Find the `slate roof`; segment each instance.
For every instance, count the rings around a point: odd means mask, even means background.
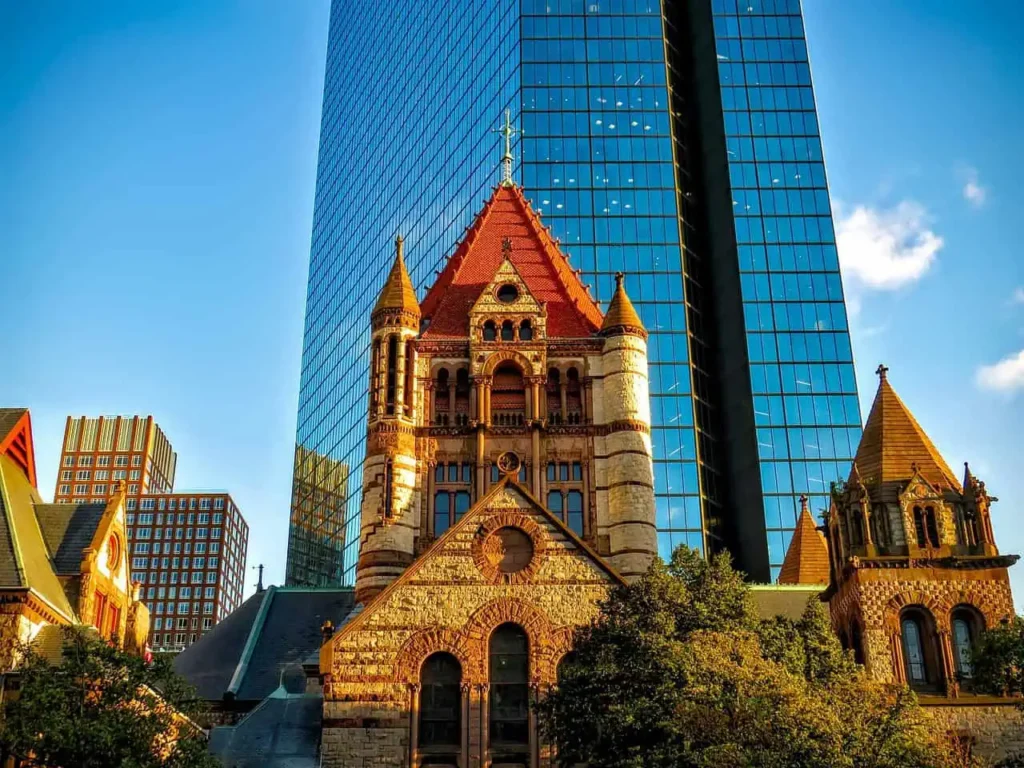
[[[36,504],[35,509],[37,518],[57,573],[61,575],[75,575],[80,574],[82,551],[91,544],[106,509],[106,504]]]
[[[813,584],[824,585],[828,583],[830,578],[830,569],[827,545],[822,532],[817,528],[809,510],[806,497],[803,497],[801,514],[794,532],[782,566],[778,580],[779,584]]]
[[[803,614],[809,601],[813,598],[820,597],[824,589],[824,585],[777,585],[751,584],[750,591],[756,611],[761,618],[772,618],[776,616],[782,616],[792,619],[799,619]]]
[[[54,569],[47,546],[35,514],[35,506],[42,503],[38,492],[14,461],[8,456],[0,455],[0,588],[30,588],[71,620],[75,615]]]
[[[0,408],[0,441],[2,441],[15,427],[27,411],[25,408]]]
[[[960,491],[960,483],[935,446],[890,384],[885,369],[881,366],[879,386],[863,432],[854,462],[854,472],[859,473],[861,481],[868,484],[910,480],[914,474],[912,465],[916,465],[918,472],[933,485],[939,483]]]
[[[261,701],[279,687],[284,676],[301,670],[302,663],[321,647],[321,627],[327,619],[337,626],[344,622],[354,605],[354,591],[349,587],[325,588],[272,587],[254,595],[197,641],[175,658],[174,669],[196,688],[201,698],[211,701],[234,697],[239,700]]]
[[[318,768],[323,705],[322,697],[315,695],[291,695],[279,688],[234,726],[214,728],[210,733],[209,750],[228,768]]]
[[[548,337],[586,338],[600,331],[603,319],[602,313],[572,267],[516,185],[497,187],[434,283],[421,305],[422,316],[431,319],[423,338],[464,338],[469,335],[468,320],[470,310],[503,261],[502,243],[507,237],[512,243],[510,258],[536,301],[546,304]]]

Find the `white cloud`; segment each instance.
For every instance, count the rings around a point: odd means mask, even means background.
[[[920,279],[930,269],[945,241],[930,228],[930,217],[924,207],[913,201],[903,201],[893,208],[882,210],[863,205],[858,206],[845,216],[841,206],[836,206],[836,230],[837,246],[844,277],[868,289],[881,290],[895,290]]]
[[[1012,297],[1012,303],[1017,304],[1024,304],[1024,287],[1017,287],[1014,291]]]
[[[976,382],[981,388],[985,389],[1008,392],[1024,388],[1024,349],[1018,353],[1007,356],[995,364],[981,366],[976,373]]]
[[[965,182],[962,192],[964,198],[972,206],[976,208],[980,208],[985,204],[987,196],[987,189],[980,184],[978,171],[974,168],[968,168],[964,170]]]

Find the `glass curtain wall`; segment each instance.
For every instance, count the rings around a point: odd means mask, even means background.
[[[772,581],[776,579],[800,510],[799,496],[807,494],[815,516],[828,507],[829,483],[847,478],[862,431],[851,347],[799,0],[712,0],[714,27],[751,380]]]

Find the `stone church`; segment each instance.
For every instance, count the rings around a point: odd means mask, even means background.
[[[645,330],[620,278],[604,314],[510,175],[507,154],[504,177],[420,303],[405,266],[402,238],[396,240],[394,262],[371,315],[372,350],[367,440],[355,589],[272,588],[258,593],[178,658],[176,666],[214,705],[220,723],[210,743],[227,765],[537,768],[551,765],[551,749],[541,740],[530,703],[556,682],[575,628],[591,621],[611,586],[638,578],[657,556]],[[958,481],[880,369],[880,383],[849,480],[836,486],[823,523],[803,509],[777,585],[752,585],[761,614],[799,616],[809,599],[827,600],[838,636],[874,678],[915,688],[940,729],[993,755],[1016,747],[1024,726],[1012,700],[975,695],[970,689],[970,647],[981,631],[1013,615],[1007,569],[1018,558],[997,552],[989,511],[992,498],[969,470]]]

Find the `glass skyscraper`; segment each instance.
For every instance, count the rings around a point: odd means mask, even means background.
[[[413,281],[423,294],[498,180],[499,137],[493,132],[507,108],[524,133],[515,149],[517,179],[601,303],[609,301],[619,269],[649,334],[657,518],[661,554],[682,543],[702,549],[728,547],[754,579],[775,578],[804,493],[815,509],[825,506],[829,481],[846,477],[859,436],[860,419],[799,0],[453,0],[428,3],[334,0],[331,14],[302,364],[288,572],[289,584],[351,583],[358,551],[359,509],[367,404],[370,311],[393,258],[391,239],[403,232]],[[344,498],[316,486],[320,465],[345,468]]]

